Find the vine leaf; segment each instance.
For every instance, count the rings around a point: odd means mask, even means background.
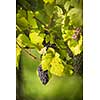
[[[83,41],[83,38],[82,35],[80,35],[80,39],[77,42],[75,40],[70,40],[70,41],[68,41],[68,45],[72,52],[73,52],[74,55],[77,55],[80,54],[82,50],[82,46],[83,46],[82,40]],[[76,43],[75,43],[76,42]]]
[[[51,63],[53,56],[54,58],[55,52],[53,48],[48,48],[48,49],[46,54],[42,56],[42,59],[41,64],[44,71],[49,69],[50,65],[50,61]]]
[[[39,31],[35,32],[37,31],[32,31],[29,35],[29,37],[32,43],[37,46],[41,49],[43,47],[42,43],[44,39],[45,38],[39,35]]]
[[[23,30],[27,29],[29,26],[29,24],[25,17],[20,17],[22,18],[17,18],[17,25]]]
[[[64,33],[66,34],[62,34],[62,36],[64,40],[65,41],[66,41],[72,38],[72,34],[73,35],[75,31],[73,30],[64,30]]]
[[[33,17],[34,15],[32,11],[28,11],[28,20],[29,24],[33,27],[31,28],[38,28],[37,22],[36,21]]]
[[[64,6],[65,10],[68,11],[71,5],[71,2],[69,1],[67,1]]]
[[[51,4],[55,1],[53,0],[43,0],[45,4],[49,3]]]
[[[67,15],[68,16],[69,16],[70,21],[70,25],[72,25],[77,26],[77,27],[82,25],[83,24],[82,15],[82,9],[77,8],[73,8],[70,10],[69,11]]]
[[[84,0],[71,0],[71,6],[74,6],[76,8],[82,8],[82,7],[83,3],[82,5],[83,1]]]
[[[51,64],[50,72],[55,75],[58,76],[62,76],[64,71],[64,65],[62,63],[61,59],[58,57],[61,56],[57,53],[56,53],[54,58],[52,60],[50,64]]]
[[[54,4],[46,4],[45,6],[44,4],[44,9],[48,16],[52,17],[54,9]]]
[[[17,44],[16,47],[16,66],[18,69],[20,57],[21,53],[21,49]]]
[[[17,40],[17,41],[22,48],[27,46],[28,47],[34,47],[34,46],[29,39],[25,34],[19,34],[16,40]]]
[[[33,15],[43,23],[42,26],[43,25],[47,26],[49,22],[50,18],[49,15],[48,17],[44,9],[43,10],[35,11],[35,15]],[[41,25],[40,23],[37,25]]]
[[[42,56],[42,60],[41,64],[44,71],[46,70],[50,70],[50,73],[55,75],[58,76],[62,76],[64,71],[64,65],[62,64],[62,60],[60,59],[60,55],[56,52],[55,52],[53,48],[49,48],[46,54]]]
[[[55,0],[57,5],[59,5],[63,6],[65,4],[66,0]]]

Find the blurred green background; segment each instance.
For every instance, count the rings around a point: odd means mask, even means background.
[[[74,75],[72,76],[68,76],[60,77],[52,76],[47,84],[48,85],[43,85],[40,80],[37,73],[37,67],[39,66],[40,62],[31,58],[27,53],[23,52],[22,51],[21,60],[21,68],[22,68],[20,72],[21,73],[19,76],[19,72],[17,72],[16,85],[17,98],[15,99],[20,100],[82,100],[83,98],[83,80],[81,76]],[[39,58],[40,56],[35,50],[31,50],[31,52]],[[19,77],[21,78],[18,78]]]

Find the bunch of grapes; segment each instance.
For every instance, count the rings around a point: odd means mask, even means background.
[[[77,42],[79,40],[80,36],[80,30],[81,32],[80,28],[76,28],[75,32],[72,37],[72,39],[76,40]]]
[[[73,65],[75,73],[77,73],[82,74],[83,70],[83,53],[81,53],[73,57]]]
[[[40,79],[42,83],[42,84],[46,85],[48,82],[49,81],[48,70],[44,71],[43,72],[42,67],[41,64],[38,68],[38,74]]]

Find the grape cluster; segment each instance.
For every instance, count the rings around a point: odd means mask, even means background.
[[[80,28],[76,28],[75,32],[72,37],[72,39],[76,40],[77,42],[79,40],[80,36],[80,30],[81,32]]]
[[[83,70],[83,53],[82,53],[80,54],[79,54],[73,57],[73,65],[75,73],[77,73],[82,74]]]
[[[41,64],[38,68],[38,74],[40,79],[42,83],[42,84],[46,85],[48,82],[49,81],[48,70],[44,71],[43,72],[42,67]]]

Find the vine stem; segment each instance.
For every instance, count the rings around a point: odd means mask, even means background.
[[[21,49],[22,49],[29,55],[34,59],[37,59],[37,57],[31,54],[27,49],[23,49],[19,44],[17,40],[16,43]]]

